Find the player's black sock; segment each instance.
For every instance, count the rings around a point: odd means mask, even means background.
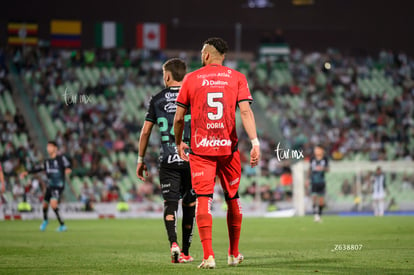
[[[57,209],[54,209],[54,211],[58,220],[58,221],[62,227],[63,224],[64,226],[64,222],[62,218],[60,217],[59,212],[59,208],[55,208]]]
[[[168,238],[170,242],[170,246],[172,243],[177,242],[176,225],[176,215],[178,207],[178,201],[166,201],[164,204],[164,221],[167,232]],[[173,220],[168,220],[166,219],[168,215],[172,215],[174,217]]]
[[[324,205],[320,205],[319,204],[318,213],[321,217],[322,213],[322,212]]]
[[[318,214],[318,206],[315,204],[313,204],[313,213],[314,215]]]
[[[48,207],[44,208],[43,209],[43,220],[46,221],[48,220]]]
[[[195,205],[193,206],[184,206],[182,207],[183,211],[182,230],[182,240],[183,244],[182,251],[187,257],[189,254],[189,248],[191,244],[192,241],[193,229],[195,214]]]

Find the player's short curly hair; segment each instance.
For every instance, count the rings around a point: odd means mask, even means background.
[[[213,38],[208,38],[204,43],[203,45],[207,44],[213,46],[220,54],[224,54],[228,52],[229,48],[227,42],[221,38],[217,37],[211,37]]]
[[[186,74],[187,68],[186,63],[182,60],[178,58],[173,58],[168,60],[164,63],[163,68],[166,72],[167,71],[171,72],[172,76],[175,81],[182,81],[184,77]]]

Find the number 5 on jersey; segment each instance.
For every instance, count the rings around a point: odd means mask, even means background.
[[[208,112],[208,118],[211,120],[220,120],[223,116],[223,103],[219,101],[215,101],[215,99],[218,99],[223,98],[223,93],[221,92],[209,92],[211,93],[207,93],[207,102],[208,106],[212,108],[216,108],[216,112]]]

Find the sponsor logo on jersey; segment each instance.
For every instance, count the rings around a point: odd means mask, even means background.
[[[161,184],[161,188],[164,189],[164,188],[168,188],[172,185],[169,183],[167,184]]]
[[[197,75],[198,80],[199,79],[201,78],[214,77],[218,75],[215,73],[211,73],[207,74],[201,74]]]
[[[231,140],[227,139],[207,139],[205,136],[200,142],[196,143],[196,146],[197,148],[202,147],[220,147],[231,146],[232,143]]]
[[[164,110],[168,113],[172,113],[176,112],[176,107],[177,107],[175,103],[169,102],[171,103],[167,103],[164,107]]]
[[[226,81],[216,80],[218,81],[204,79],[202,83],[202,86],[224,86],[228,85],[228,82]]]
[[[178,92],[168,92],[164,95],[165,97],[167,102],[172,101],[176,101],[178,94]]]
[[[233,180],[229,183],[230,185],[231,186],[239,182],[240,181],[239,177]]]
[[[228,73],[224,73],[224,72],[222,73],[218,73],[217,76],[220,77],[226,77],[230,78],[232,76],[230,75],[231,71],[229,69]]]
[[[203,78],[216,77],[228,77],[228,78],[232,77],[232,70],[228,69],[230,70],[227,70],[227,74],[226,72],[216,73],[200,74],[197,75],[198,80],[199,79],[201,78],[205,79]]]
[[[169,155],[167,161],[169,164],[177,162],[183,162],[183,161],[179,156],[178,154],[173,154],[175,155]]]
[[[204,172],[202,171],[200,172],[193,172],[192,175],[193,178],[197,177],[204,176]]]

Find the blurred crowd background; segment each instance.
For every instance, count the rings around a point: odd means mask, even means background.
[[[0,24],[6,31],[0,33],[0,158],[6,181],[6,191],[0,198],[5,203],[24,201],[40,203],[46,177],[40,173],[21,181],[18,176],[21,172],[35,168],[46,158],[45,149],[47,140],[56,140],[60,151],[71,159],[73,172],[63,198],[67,202],[82,201],[88,209],[94,202],[161,202],[157,167],[159,142],[158,131],[153,131],[146,159],[150,174],[146,182],[140,182],[135,175],[138,139],[150,97],[163,89],[161,65],[170,57],[179,57],[186,61],[189,72],[201,67],[199,53],[202,42],[210,36],[221,36],[229,42],[230,50],[225,64],[246,74],[254,100],[252,107],[255,113],[263,154],[259,167],[253,169],[248,166],[249,141],[239,124],[240,148],[243,170],[240,192],[244,201],[264,201],[275,207],[292,202],[292,164],[299,159],[280,160],[274,149],[279,148],[303,153],[304,159],[309,159],[316,144],[322,144],[330,161],[378,162],[383,161],[414,161],[414,40],[410,38],[413,2],[409,1],[395,5],[386,0],[371,1],[307,0],[245,0],[226,2],[216,0],[208,1],[209,8],[200,9],[200,1],[120,1],[122,9],[114,10],[112,1],[103,0],[99,4],[76,0],[65,2],[42,0],[26,3],[23,9],[20,2],[7,2],[0,12]],[[328,174],[328,202],[344,202],[349,205],[360,204],[361,196],[370,197],[373,171],[363,170],[362,174],[341,172]],[[407,172],[386,172],[387,181],[392,183],[388,198],[390,206],[414,201],[414,175]],[[221,198],[220,188],[216,188],[217,199]],[[362,184],[362,191],[357,188],[357,182]]]
[[[61,152],[70,157],[73,167],[72,179],[65,199],[98,202],[126,200],[136,202],[160,199],[157,165],[159,142],[157,131],[153,132],[146,160],[151,176],[142,184],[135,176],[138,137],[150,97],[163,88],[161,65],[168,57],[168,52],[140,50],[57,50],[33,47],[22,50],[10,49],[1,51],[1,138],[0,155],[9,193],[8,199],[18,200],[27,194],[33,202],[42,198],[41,186],[45,178],[39,174],[28,181],[18,180],[19,172],[36,167],[45,156],[44,151],[30,137],[30,124],[24,118],[19,108],[24,103],[15,101],[8,74],[14,74],[33,111],[38,117],[47,138],[56,140]],[[263,154],[259,169],[251,169],[248,165],[249,142],[243,131],[239,131],[244,177],[241,192],[247,200],[261,199],[272,202],[290,199],[292,179],[290,167],[293,160],[279,161],[274,151],[279,142],[286,148],[303,150],[305,158],[310,158],[314,145],[323,144],[331,160],[412,160],[414,155],[414,139],[413,114],[414,104],[413,59],[403,53],[383,50],[376,56],[357,57],[344,55],[334,48],[321,52],[304,53],[299,49],[293,49],[289,55],[274,59],[228,59],[225,64],[246,73],[255,102],[253,106],[259,117],[267,118],[258,122]],[[341,179],[337,192],[344,196],[355,194],[355,178]],[[200,67],[199,54],[189,55],[184,51],[176,53],[187,62],[190,71]],[[403,175],[405,189],[413,189],[413,175]]]

